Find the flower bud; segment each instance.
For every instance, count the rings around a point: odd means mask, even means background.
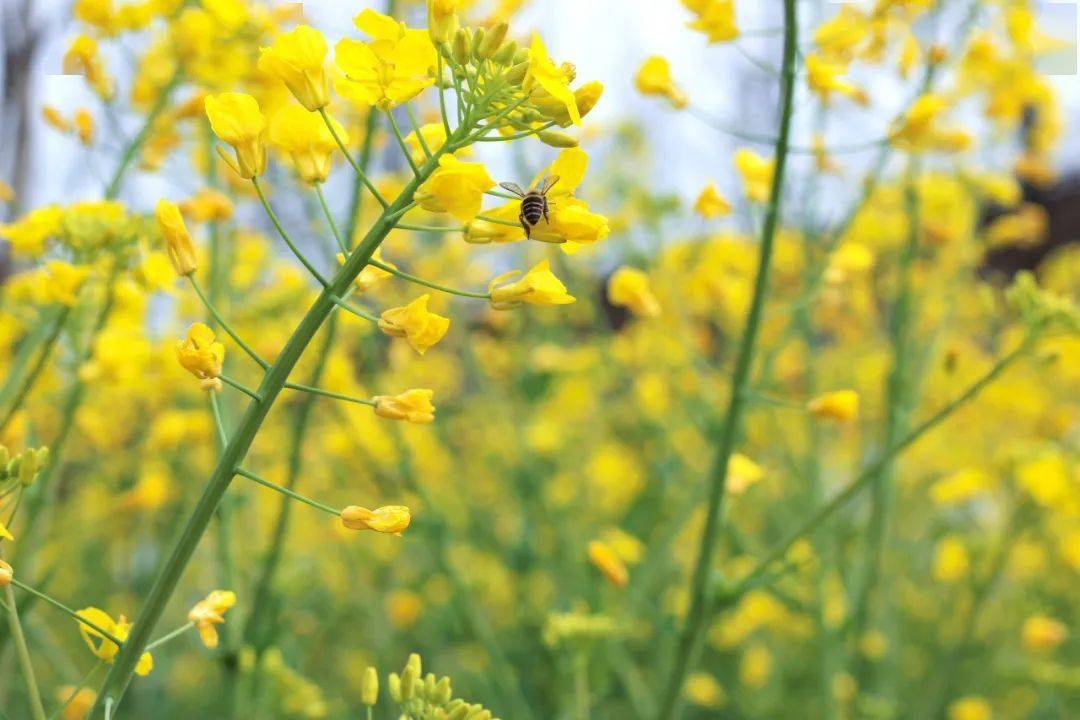
[[[463,703],[452,709],[448,709],[446,716],[446,720],[465,720],[469,712],[469,706]],[[454,702],[460,702],[459,700]]]
[[[483,41],[486,34],[484,27],[480,27],[475,29],[472,33],[469,46],[469,53],[471,58],[477,58],[479,53],[479,48]]]
[[[412,699],[416,693],[418,679],[415,667],[407,666],[406,667],[401,677],[400,686],[400,692],[402,701],[407,701]]]
[[[477,47],[476,54],[480,59],[488,59],[494,56],[501,46],[505,38],[509,28],[508,23],[502,22],[489,30],[485,35]]]
[[[493,55],[491,59],[498,65],[508,65],[512,63],[517,52],[518,48],[516,41],[510,40],[503,44]]]
[[[859,406],[859,396],[854,390],[841,390],[840,391],[828,392],[811,399],[806,405],[807,411],[813,416],[820,419],[826,419],[841,423],[849,422],[857,418]]]
[[[195,250],[184,220],[177,205],[164,199],[160,199],[157,204],[155,212],[159,228],[166,242],[166,248],[169,259],[176,273],[181,276],[191,275],[197,268],[197,260]]]
[[[403,700],[401,685],[401,677],[396,673],[391,673],[388,677],[388,690],[392,700],[396,703],[400,704]]]
[[[378,674],[376,668],[372,666],[368,666],[365,670],[361,680],[361,700],[364,705],[371,706],[376,705],[378,698],[379,683]]]
[[[471,34],[467,28],[461,28],[454,35],[452,47],[452,57],[455,63],[460,66],[466,65],[470,58]]]
[[[12,566],[3,560],[0,560],[0,587],[9,586],[12,580],[14,573]]]
[[[340,516],[342,522],[345,527],[356,530],[370,530],[382,533],[400,535],[409,525],[411,521],[411,513],[408,507],[402,506],[384,506],[371,510],[358,506],[348,506],[341,511]],[[415,674],[419,677],[419,669]]]
[[[431,703],[435,694],[436,682],[436,678],[434,674],[429,672],[424,677],[422,689],[422,698]]]
[[[437,45],[442,45],[450,41],[459,28],[459,21],[456,13],[459,0],[428,0],[428,32],[433,42]]]
[[[528,61],[524,62],[520,62],[511,67],[506,76],[507,80],[512,84],[519,84],[523,82],[528,72],[529,66]]]
[[[559,131],[545,130],[547,131],[540,131],[537,135],[541,142],[552,147],[561,148],[570,148],[579,146],[578,140],[567,134]]]
[[[451,700],[452,694],[452,689],[449,677],[443,676],[436,684],[430,696],[430,700],[435,704],[440,705],[445,705]]]

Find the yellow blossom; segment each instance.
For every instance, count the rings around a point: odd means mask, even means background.
[[[180,364],[199,379],[215,378],[219,376],[221,371],[225,352],[225,348],[220,342],[216,342],[214,332],[207,325],[200,323],[194,323],[188,328],[185,339],[177,343],[175,351]]]
[[[332,156],[340,148],[326,124],[320,116],[298,105],[289,104],[276,111],[270,123],[268,139],[271,144],[288,155],[299,177],[305,182],[313,185],[325,182],[332,167]],[[330,122],[338,136],[344,143],[348,143],[348,135],[339,123],[331,118]]]
[[[66,262],[57,260],[50,260],[45,263],[46,279],[45,279],[48,298],[52,301],[72,308],[78,302],[78,292],[91,269],[84,266],[76,266]]]
[[[14,575],[14,571],[11,565],[0,558],[0,587],[10,585]],[[9,537],[4,535],[0,535],[0,537]]]
[[[527,272],[522,278],[511,282],[506,282],[520,272],[514,271],[501,275],[493,280],[489,286],[492,305],[497,309],[508,309],[522,302],[535,305],[555,305],[572,303],[576,299],[566,292],[566,288],[550,270],[549,261],[544,260]]]
[[[988,702],[983,698],[976,696],[966,696],[958,699],[950,704],[948,708],[948,720],[991,720],[992,716],[992,711]]]
[[[935,504],[945,506],[960,504],[977,496],[989,488],[990,482],[989,476],[984,472],[975,468],[965,468],[941,479],[934,483],[930,489],[930,497]]]
[[[457,15],[459,0],[427,0],[428,12],[428,31],[432,41],[437,44],[447,44],[459,28],[459,20]]]
[[[177,205],[164,199],[160,199],[156,206],[156,216],[159,228],[166,242],[166,248],[169,259],[176,273],[181,276],[191,275],[197,268],[197,261],[195,249],[183,218]]]
[[[627,267],[621,267],[614,272],[609,279],[607,289],[607,295],[609,302],[613,305],[627,308],[636,315],[643,317],[658,317],[661,313],[661,308],[659,302],[653,294],[649,285],[648,276],[639,269]]]
[[[324,67],[327,45],[322,33],[308,25],[298,25],[293,30],[278,36],[269,48],[261,48],[257,68],[264,73],[284,83],[297,100],[309,111],[315,111],[325,107],[329,103],[328,83]]]
[[[733,496],[741,495],[746,489],[760,481],[765,475],[764,469],[747,456],[741,453],[733,453],[729,459],[728,466],[727,489]]]
[[[80,74],[84,76],[88,83],[101,98],[107,100],[111,99],[113,94],[113,82],[106,72],[99,54],[97,42],[92,38],[86,35],[79,35],[72,42],[63,58],[62,67],[64,72],[70,74]]]
[[[755,202],[764,202],[769,199],[775,166],[775,161],[761,156],[748,149],[739,149],[734,156],[734,164],[742,179],[745,193],[748,199]]]
[[[223,222],[229,220],[233,214],[233,205],[228,196],[216,190],[209,188],[202,188],[191,197],[178,204],[183,215],[196,222]]]
[[[61,112],[56,107],[49,105],[42,106],[42,116],[46,123],[51,127],[62,133],[69,133],[73,131],[74,127],[73,123],[63,116]]]
[[[421,126],[419,135],[414,131],[405,136],[404,140],[409,149],[410,155],[417,164],[423,163],[428,157],[423,148],[426,146],[427,150],[434,153],[444,145],[446,140],[446,133],[444,125],[440,123],[428,123]],[[458,151],[457,155],[462,155],[464,151]]]
[[[732,208],[730,204],[717,190],[714,184],[710,183],[702,189],[695,202],[694,210],[705,219],[711,219],[730,214]]]
[[[107,632],[122,642],[127,639],[131,626],[122,614],[116,621],[104,611],[95,607],[88,607],[78,611],[76,615],[93,623]],[[117,645],[97,630],[79,622],[78,626],[84,640],[94,655],[108,664],[112,664],[119,650]],[[142,676],[149,674],[153,667],[153,661],[150,653],[144,652],[140,657],[135,669],[135,673]]]
[[[939,540],[935,548],[933,567],[933,576],[939,581],[945,583],[954,583],[963,579],[968,573],[970,562],[967,550],[962,541],[954,536],[948,535]]]
[[[734,0],[683,0],[683,4],[693,11],[696,15],[696,19],[688,24],[689,28],[704,33],[711,44],[733,40],[739,36],[739,31],[737,26]]]
[[[96,699],[96,693],[89,688],[83,687],[77,688],[71,685],[64,685],[57,688],[56,698],[59,703],[68,703],[59,716],[62,720],[83,720],[88,714]]]
[[[371,530],[376,532],[401,536],[402,532],[407,529],[411,521],[411,514],[409,508],[404,506],[384,506],[371,510],[358,506],[349,506],[341,511],[340,517],[344,527],[355,530]]]
[[[208,648],[212,649],[217,647],[219,638],[215,625],[225,623],[224,613],[234,605],[236,601],[235,593],[231,591],[214,590],[204,599],[195,604],[188,614],[188,620],[194,624],[204,645]]]
[[[356,26],[374,39],[369,44],[345,38],[335,46],[335,62],[345,76],[335,80],[335,89],[343,96],[359,104],[387,110],[414,97],[435,82],[430,72],[436,63],[436,52],[426,31],[410,30],[403,23],[369,9],[365,9],[353,19]]]
[[[424,209],[434,212],[447,212],[463,223],[471,221],[480,213],[484,192],[494,187],[495,183],[482,163],[464,162],[449,154],[439,157],[439,166],[418,190],[417,194]]]
[[[1021,629],[1021,639],[1024,646],[1029,652],[1040,653],[1052,650],[1064,642],[1068,635],[1068,630],[1063,622],[1041,615],[1034,615],[1026,619]]]
[[[807,83],[811,90],[819,96],[824,103],[828,103],[833,93],[843,95],[861,105],[868,105],[869,99],[864,91],[840,77],[846,74],[847,69],[843,64],[826,60],[819,53],[812,53],[806,56]]]
[[[434,421],[435,408],[431,401],[434,393],[429,389],[412,389],[395,396],[376,396],[372,399],[375,404],[373,409],[377,415],[390,419],[403,420],[418,424],[426,424]]]
[[[810,400],[806,406],[807,411],[816,418],[832,420],[841,423],[850,422],[858,416],[859,404],[859,395],[853,390],[841,390],[824,393]]]
[[[89,146],[93,140],[95,127],[93,117],[88,110],[84,108],[80,108],[75,113],[73,120],[75,129],[80,141],[84,145]]]
[[[639,69],[635,78],[635,84],[639,92],[645,95],[653,95],[665,97],[673,107],[680,109],[686,106],[688,102],[687,96],[674,82],[671,75],[669,62],[661,56],[651,56],[645,60]]]
[[[33,210],[18,220],[9,224],[0,225],[0,235],[10,243],[12,249],[17,256],[28,257],[40,255],[44,251],[47,240],[55,236],[60,230],[63,211],[58,207],[50,205]]]
[[[406,338],[412,348],[422,355],[432,346],[439,342],[449,329],[450,319],[431,312],[427,308],[430,294],[423,294],[408,305],[387,310],[381,314],[378,324],[379,328],[387,335]]]
[[[712,674],[704,672],[694,672],[687,677],[684,690],[684,694],[689,702],[700,707],[713,710],[723,707],[726,702],[726,695],[721,685]]]
[[[570,90],[569,85],[571,78],[565,67],[556,67],[548,55],[546,48],[539,36],[534,34],[529,53],[529,64],[525,84],[526,89],[531,87],[533,83],[564,106],[572,123],[576,125],[582,121],[575,94]]]
[[[588,544],[587,552],[589,560],[598,571],[603,575],[605,579],[613,585],[620,588],[626,587],[629,581],[628,571],[624,563],[612,549],[605,543],[595,539]]]
[[[0,538],[9,540],[14,542],[15,538],[3,522],[0,522]]]
[[[263,134],[266,127],[266,121],[255,98],[246,94],[229,92],[205,97],[206,114],[217,137],[234,148],[235,160],[218,147],[218,151],[221,156],[239,176],[245,179],[251,179],[264,173],[266,161],[266,150],[263,144]]]

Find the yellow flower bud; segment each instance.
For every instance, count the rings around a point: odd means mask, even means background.
[[[611,548],[605,543],[593,540],[588,544],[588,556],[590,561],[609,582],[619,588],[626,587],[629,580],[628,570],[623,562]]]
[[[459,0],[428,0],[428,30],[431,40],[437,45],[448,43],[459,29],[459,20],[457,14]]]
[[[156,217],[161,232],[166,242],[166,251],[174,269],[179,276],[186,276],[192,274],[197,268],[197,261],[195,249],[178,206],[168,200],[160,199],[156,206]]]
[[[0,560],[0,588],[10,584],[13,578],[14,572],[12,566],[3,560]]]
[[[339,150],[337,142],[324,121],[319,115],[297,105],[285,105],[272,117],[267,139],[276,148],[287,154],[300,178],[307,183],[312,185],[325,182],[331,170],[333,154]],[[339,123],[331,117],[330,122],[343,143],[348,143],[348,135]]]
[[[613,273],[608,282],[607,295],[609,302],[613,305],[627,308],[636,315],[643,317],[656,317],[660,315],[661,309],[658,301],[650,289],[647,275],[639,269],[627,267],[621,267]]]
[[[702,190],[697,199],[694,206],[694,210],[702,217],[706,219],[711,219],[730,214],[731,210],[731,204],[719,193],[714,185],[710,183]]]
[[[361,680],[361,702],[365,705],[370,706],[374,706],[378,700],[379,682],[377,669],[372,666],[367,666]]]
[[[565,133],[551,130],[537,132],[538,139],[545,144],[557,148],[568,148],[577,147],[579,143],[577,139]]]
[[[375,404],[374,409],[376,415],[390,419],[403,420],[418,424],[432,423],[434,419],[435,408],[431,401],[434,392],[429,389],[411,389],[396,396],[375,396],[373,400]]]
[[[827,419],[842,423],[850,422],[858,416],[859,404],[859,395],[853,390],[841,390],[822,394],[810,400],[806,406],[807,411],[816,418]]]
[[[344,527],[355,530],[370,530],[381,533],[399,535],[409,526],[411,520],[411,514],[408,507],[402,506],[383,506],[372,510],[359,506],[349,506],[341,511],[340,517]]]
[[[263,142],[263,133],[266,127],[266,121],[255,98],[246,94],[228,92],[205,97],[205,109],[212,128],[217,137],[234,148],[235,160],[218,147],[219,154],[239,176],[245,179],[251,179],[264,173],[266,162],[266,151]]]
[[[648,57],[639,69],[635,79],[635,86],[642,95],[664,97],[676,109],[684,108],[688,103],[687,95],[675,84],[670,72],[670,66],[667,60],[660,56]]]
[[[476,55],[481,59],[489,59],[499,50],[508,32],[509,26],[507,22],[501,22],[488,30],[477,47]]]

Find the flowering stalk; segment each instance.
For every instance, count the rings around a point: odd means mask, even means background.
[[[46,716],[37,684],[28,648],[19,618],[15,597],[10,584],[6,584],[4,588],[9,629],[15,644],[16,654],[25,683],[32,716],[35,720],[46,720]]]
[[[773,245],[778,225],[793,110],[797,40],[797,0],[784,0],[785,27],[782,69],[782,94],[779,130],[775,153],[775,165],[759,250],[759,259],[753,295],[733,374],[730,400],[720,433],[718,448],[711,474],[706,511],[706,521],[691,582],[689,608],[677,649],[675,659],[661,700],[658,716],[661,720],[676,718],[681,714],[683,682],[690,669],[696,662],[704,634],[704,627],[712,600],[712,588],[709,579],[713,564],[721,519],[722,502],[727,482],[729,461],[738,438],[759,328],[769,280]]]
[[[94,717],[104,709],[107,702],[119,703],[130,681],[139,658],[150,640],[150,636],[207,526],[277,397],[287,382],[289,375],[314,336],[336,307],[338,299],[348,293],[352,283],[393,227],[393,218],[412,203],[414,194],[420,185],[437,167],[438,159],[444,153],[454,151],[469,127],[463,126],[427,161],[371,227],[361,243],[323,289],[267,371],[219,460],[169,557],[152,586],[143,608],[98,695],[90,715]]]

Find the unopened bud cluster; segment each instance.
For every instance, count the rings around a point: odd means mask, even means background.
[[[47,463],[49,454],[48,448],[28,449],[12,458],[6,447],[0,445],[0,496],[20,487],[28,487],[33,484],[39,473]]]
[[[422,674],[422,661],[418,654],[412,653],[401,673],[391,673],[388,678],[388,690],[391,698],[400,708],[403,718],[430,718],[434,720],[497,720],[490,711],[478,704],[472,704],[460,699],[453,699],[450,677],[437,678],[433,673]],[[367,678],[367,675],[375,676],[374,668],[368,668],[362,692],[364,704],[373,705],[377,697],[377,677]]]

